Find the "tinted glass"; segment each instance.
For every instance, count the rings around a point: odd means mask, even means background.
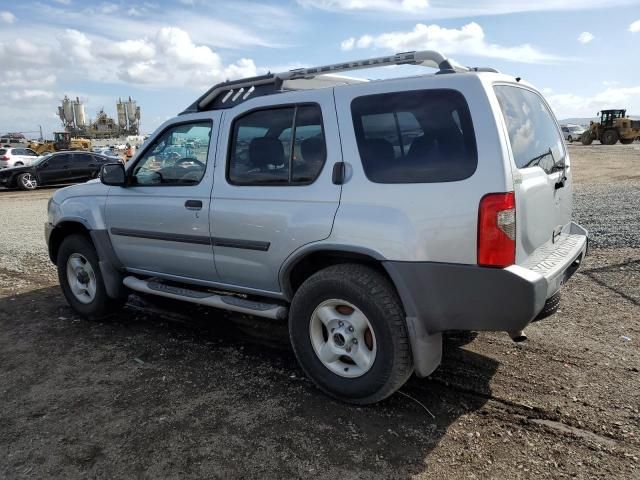
[[[562,161],[565,155],[563,138],[558,131],[554,117],[540,96],[534,92],[520,87],[501,85],[496,85],[494,89],[500,105],[507,128],[515,162],[518,168],[538,165],[549,173],[554,164]]]
[[[5,155],[7,153],[7,149],[0,149],[0,155]]]
[[[47,164],[47,168],[62,168],[70,163],[70,154],[61,154],[52,156],[48,160]]]
[[[19,156],[25,155],[25,150],[23,149],[19,149],[15,148],[13,149],[12,150],[12,155],[21,155]]]
[[[87,165],[87,164],[92,162],[92,158],[89,154],[85,154],[77,153],[73,155],[73,163],[77,165]]]
[[[423,90],[363,96],[354,99],[351,105],[352,116],[359,152],[365,173],[370,180],[377,183],[427,183],[456,181],[471,177],[477,166],[477,152],[474,131],[468,107],[463,95],[453,90]]]
[[[38,156],[38,154],[34,151],[30,149],[25,149],[26,155],[31,156]]]
[[[320,107],[316,105],[302,105],[295,107],[288,107],[256,111],[246,114],[235,121],[232,130],[231,149],[228,167],[228,179],[232,184],[247,185],[282,185],[311,183],[318,177],[326,158],[326,148]]]
[[[198,184],[204,176],[208,159],[208,151],[211,135],[212,125],[209,121],[177,125],[168,129],[153,143],[136,164],[133,170],[132,180],[135,184],[148,186],[163,185],[185,186]]]

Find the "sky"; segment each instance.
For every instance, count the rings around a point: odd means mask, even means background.
[[[627,108],[630,114],[640,115],[640,0],[396,0],[358,0],[220,1],[188,0],[112,1],[50,0],[28,1],[0,0],[0,134],[8,131],[35,132],[42,126],[46,136],[61,128],[56,109],[64,95],[84,101],[87,116],[94,118],[101,107],[113,118],[117,99],[131,96],[142,108],[141,130],[149,134],[163,122],[180,112],[211,85],[225,80],[302,67],[366,58],[402,51],[433,49],[468,66],[489,66],[529,81],[544,93],[558,118],[591,117],[602,108]],[[427,73],[425,67],[405,66],[355,72],[350,75],[373,79]]]

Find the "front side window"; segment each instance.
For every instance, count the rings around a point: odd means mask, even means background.
[[[61,154],[52,156],[48,159],[47,163],[47,167],[53,169],[63,168],[69,164],[70,158],[70,154]]]
[[[185,186],[198,184],[202,179],[206,169],[212,124],[209,120],[199,122],[182,124],[171,127],[163,132],[146,151],[133,168],[132,177],[132,184],[142,186]]]
[[[563,138],[559,133],[553,115],[539,95],[532,91],[520,87],[505,85],[496,85],[494,88],[506,125],[515,163],[518,168],[525,168],[539,166],[546,172],[550,173],[555,165],[563,162],[565,155]]]
[[[399,92],[363,96],[354,99],[351,105],[352,116],[358,149],[367,178],[376,183],[427,183],[456,181],[471,177],[477,166],[477,152],[474,131],[468,106],[462,94],[456,91],[439,89]]]
[[[326,148],[320,107],[316,105],[300,105],[251,112],[235,120],[232,129],[231,147],[228,165],[228,179],[231,184],[242,185],[288,185],[313,183],[322,169],[326,158]]]

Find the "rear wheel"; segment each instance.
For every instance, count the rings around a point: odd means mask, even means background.
[[[593,141],[593,137],[591,133],[592,132],[584,132],[581,137],[581,143],[584,145],[591,145]]]
[[[20,189],[25,190],[35,190],[37,187],[37,181],[34,175],[30,173],[26,172],[19,175],[17,179],[17,184]]]
[[[392,394],[406,382],[413,370],[411,352],[405,318],[401,303],[392,285],[382,274],[372,268],[356,264],[343,264],[326,268],[308,278],[298,290],[292,302],[289,323],[290,339],[297,358],[302,368],[320,390],[337,399],[354,404],[370,404],[381,400]]]
[[[629,139],[620,139],[620,142],[625,145],[633,143],[635,140],[635,138],[631,138]]]
[[[23,162],[17,162],[13,165],[17,167],[19,166],[23,166],[24,165]]]
[[[615,130],[606,130],[602,135],[601,139],[601,143],[605,145],[614,145],[618,140],[618,132]]]
[[[573,138],[570,134],[567,139],[568,142],[571,143],[573,142]]]
[[[98,257],[94,247],[87,237],[80,235],[71,235],[64,239],[59,249],[57,259],[57,266],[59,281],[65,297],[72,308],[85,317],[96,319],[104,317],[115,312],[125,304],[127,298],[115,299],[108,297],[98,263]]]

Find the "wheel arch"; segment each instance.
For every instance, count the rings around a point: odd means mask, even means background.
[[[58,253],[60,246],[65,238],[73,234],[80,234],[86,236],[91,241],[91,236],[89,228],[82,222],[74,219],[75,220],[66,220],[58,223],[52,230],[48,242],[48,251],[50,260],[55,264],[57,260]]]
[[[342,245],[320,244],[308,247],[290,256],[283,265],[280,271],[280,284],[285,297],[288,301],[292,300],[296,291],[305,280],[318,271],[329,266],[344,263],[355,263],[367,265],[383,274],[395,288],[395,285],[382,263],[385,258],[377,252],[369,249]]]

